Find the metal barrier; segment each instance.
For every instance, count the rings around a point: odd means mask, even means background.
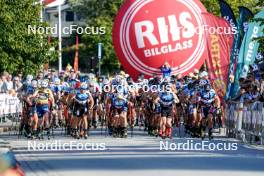
[[[21,114],[22,112],[22,104],[18,97],[7,94],[0,94],[0,124],[6,122],[7,118],[8,118],[13,122],[19,120],[14,118],[18,118],[19,114]]]
[[[227,131],[227,136],[237,138],[242,140],[243,142],[253,144],[259,144],[263,145],[264,139],[264,103],[260,102],[256,102],[249,104],[245,104],[237,102],[238,103],[229,103],[226,109],[225,110],[225,119]]]

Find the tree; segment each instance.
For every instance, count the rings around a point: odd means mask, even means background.
[[[262,0],[226,0],[226,1],[231,7],[236,17],[238,17],[239,13],[239,11],[238,7],[240,6],[244,6],[250,9],[254,14],[260,10],[261,10],[261,7],[259,5]],[[220,0],[201,0],[201,1],[206,8],[208,12],[212,13],[218,16],[222,16],[220,14],[220,9],[218,1]]]
[[[97,43],[99,42],[103,43],[104,49],[104,57],[102,63],[102,69],[106,72],[110,72],[119,69],[119,63],[116,55],[114,51],[112,39],[112,30],[114,19],[117,14],[118,10],[123,2],[125,0],[68,0],[72,6],[74,11],[78,13],[86,20],[87,26],[102,26],[106,27],[106,35],[82,35],[82,43],[85,47],[85,53],[87,53],[88,57],[95,56],[97,52]],[[260,6],[256,4],[261,2],[263,0],[227,0],[227,3],[229,3],[234,11],[237,18],[238,16],[238,7],[243,6],[247,7],[255,13],[261,9]],[[208,11],[220,17],[220,8],[217,0],[200,0],[204,5]]]
[[[97,44],[102,42],[103,46],[103,53],[102,64],[101,68],[104,73],[110,73],[119,69],[120,67],[118,60],[113,47],[112,36],[112,29],[115,17],[121,4],[122,4],[123,0],[70,0],[71,6],[72,4],[74,10],[82,17],[86,20],[87,26],[101,27],[105,27],[106,31],[105,35],[85,35],[81,36],[81,40],[85,47],[85,51],[87,54],[86,58],[90,58],[97,55]]]
[[[36,3],[39,0],[25,0],[21,1],[13,0],[0,0],[1,13],[0,14],[0,72],[7,71],[11,73],[15,73],[19,71],[26,73],[34,73],[39,70],[42,64],[46,63],[50,60],[54,60],[56,52],[51,52],[50,49],[56,43],[48,44],[48,39],[47,35],[36,33],[35,35],[32,31],[28,31],[29,25],[39,27],[44,27],[48,25],[40,22],[40,5]]]

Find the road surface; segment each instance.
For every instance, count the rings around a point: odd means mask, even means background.
[[[176,150],[175,144],[190,142],[194,144],[203,142],[199,139],[182,138],[174,137],[173,139],[162,140],[158,138],[147,136],[144,131],[135,130],[133,138],[130,136],[126,139],[113,138],[109,136],[101,135],[100,130],[93,130],[88,140],[74,140],[61,134],[58,130],[55,137],[50,140],[36,141],[36,142],[23,138],[19,138],[13,134],[3,134],[0,137],[8,141],[12,147],[16,157],[27,175],[48,176],[99,176],[120,176],[118,175],[131,176],[139,175],[146,176],[158,176],[162,175],[166,176],[187,175],[203,176],[211,174],[215,176],[219,175],[226,176],[224,175],[241,176],[264,175],[264,149],[260,147],[254,147],[245,145],[233,139],[221,138],[216,138],[210,143],[217,144],[221,143],[230,144],[237,144],[237,150],[219,150],[209,151],[208,149],[202,150],[187,150],[180,148]],[[62,144],[71,143],[78,144],[81,146],[89,145],[87,149],[77,148],[75,145],[70,151],[70,147],[61,148],[57,146],[57,150],[50,145],[53,143]],[[164,150],[165,143],[174,144],[171,150]],[[90,143],[95,150],[91,150]],[[162,142],[162,148],[160,148]]]

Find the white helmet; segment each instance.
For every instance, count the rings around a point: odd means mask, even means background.
[[[108,79],[104,79],[103,82],[104,85],[106,85],[110,84],[110,81]]]
[[[203,78],[209,75],[208,74],[206,71],[203,71],[200,75],[201,78]]]
[[[43,80],[41,83],[41,87],[43,88],[47,88],[48,86],[48,81],[47,80]]]
[[[32,75],[27,75],[26,80],[30,81],[34,78],[33,77]]]
[[[119,84],[121,81],[121,76],[119,75],[118,74],[115,78],[115,79]]]
[[[92,73],[89,73],[88,76],[90,80],[94,79],[95,77],[96,76]]]
[[[56,77],[54,80],[55,85],[60,85],[60,79]]]
[[[82,83],[80,87],[81,90],[87,90],[88,89],[88,85],[86,83]]]
[[[254,73],[256,71],[258,71],[258,65],[256,64],[254,64],[252,65]]]
[[[144,79],[143,82],[143,84],[147,85],[149,81],[147,80],[149,79]]]
[[[37,88],[38,87],[38,83],[37,80],[32,80],[31,85],[32,87]]]

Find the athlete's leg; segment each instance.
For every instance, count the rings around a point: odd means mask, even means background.
[[[121,130],[120,128],[121,132],[120,130],[121,134],[121,137],[127,137],[127,112],[126,111],[122,111],[120,115],[120,124]]]
[[[119,115],[114,112],[115,113],[111,116],[113,116],[112,120],[113,130],[113,137],[117,137],[118,133],[118,129],[119,121],[118,122],[119,118]],[[114,109],[113,111],[115,111]]]
[[[86,114],[84,114],[82,118],[83,124],[83,131],[84,135],[83,135],[86,140],[88,136],[87,132],[88,130],[88,119]]]

